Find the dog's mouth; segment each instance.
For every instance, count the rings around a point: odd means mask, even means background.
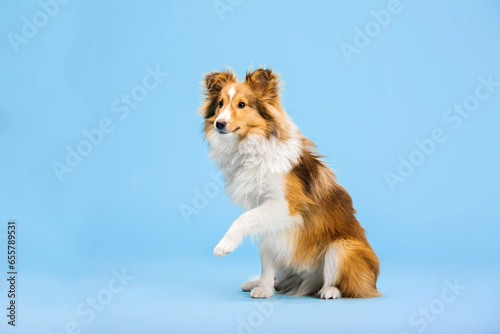
[[[222,129],[220,130],[216,128],[216,131],[220,134],[227,134],[234,133],[240,129],[240,127],[237,127],[235,130],[231,131],[227,131],[226,129]]]

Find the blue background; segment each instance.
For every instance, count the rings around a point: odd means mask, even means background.
[[[83,333],[227,333],[248,332],[240,322],[252,323],[251,333],[421,333],[500,333],[499,198],[500,86],[456,129],[443,119],[447,109],[473,95],[480,76],[500,81],[499,1],[401,1],[401,11],[349,60],[342,54],[341,43],[354,45],[355,27],[362,29],[373,19],[371,12],[388,8],[388,1],[299,2],[243,0],[219,16],[211,1],[70,1],[15,52],[7,34],[22,34],[23,16],[30,20],[42,9],[36,1],[4,1],[1,6],[0,155],[0,262],[2,278],[6,271],[6,220],[15,219],[18,224],[18,324],[15,330],[6,325],[6,281],[0,284],[1,333],[60,333],[73,320]],[[217,171],[201,134],[202,119],[196,114],[201,98],[200,82],[204,73],[228,65],[241,77],[250,66],[268,65],[283,75],[285,108],[304,134],[313,140],[352,196],[360,219],[382,264],[378,287],[385,295],[377,299],[324,301],[319,299],[275,296],[269,302],[253,301],[238,285],[261,271],[256,246],[249,238],[229,256],[215,259],[211,251],[240,212],[209,174]],[[95,129],[103,119],[110,119],[114,128],[73,171],[58,179],[51,164],[65,162],[68,144],[73,150],[85,138],[81,131]],[[385,172],[397,173],[400,155],[406,159],[418,148],[414,141],[429,138],[436,127],[442,129],[447,136],[412,174],[390,189]],[[124,120],[112,110],[112,103],[141,84],[149,66],[170,73]],[[122,292],[114,294],[90,322],[76,313],[79,305],[104,290],[113,277],[112,270],[123,270],[134,277]],[[468,287],[424,326],[408,320],[421,308],[436,307],[448,279]],[[261,315],[258,305],[272,307],[271,315]],[[189,206],[197,212],[187,218],[180,212]]]

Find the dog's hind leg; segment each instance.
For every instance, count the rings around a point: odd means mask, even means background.
[[[323,285],[319,293],[320,298],[325,299],[336,299],[341,297],[341,294],[339,290],[336,286],[339,276],[339,264],[337,252],[337,248],[332,245],[325,253],[323,268]]]
[[[324,280],[323,287],[320,292],[320,297],[326,299],[339,297],[354,298],[366,298],[379,296],[381,295],[376,288],[376,282],[379,270],[379,261],[375,254],[369,245],[358,240],[352,239],[342,239],[334,242],[325,255]]]

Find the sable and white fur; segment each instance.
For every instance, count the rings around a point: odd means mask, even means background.
[[[336,181],[334,174],[320,159],[314,148],[314,144],[302,135],[281,106],[279,80],[278,75],[270,70],[261,68],[247,74],[243,82],[238,82],[232,70],[208,73],[204,78],[205,99],[199,111],[204,118],[204,133],[210,147],[210,155],[225,172],[226,188],[235,204],[244,208],[246,212],[236,219],[214,250],[215,256],[223,256],[231,252],[250,234],[260,237],[259,247],[262,269],[260,280],[245,283],[240,287],[256,298],[268,298],[275,292],[297,295],[317,295],[325,299],[333,299],[341,297],[373,297],[381,295],[376,288],[376,282],[379,271],[379,261],[366,239],[364,230],[356,219],[350,196]]]

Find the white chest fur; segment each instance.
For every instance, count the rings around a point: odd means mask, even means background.
[[[225,171],[226,183],[226,189],[231,196],[233,202],[247,210],[257,207],[269,199],[284,199],[283,178],[291,169],[294,163],[300,158],[301,144],[295,132],[285,143],[275,138],[270,139],[255,135],[250,135],[240,143],[236,135],[212,133],[208,138],[211,150],[209,155],[218,162],[219,168]]]

